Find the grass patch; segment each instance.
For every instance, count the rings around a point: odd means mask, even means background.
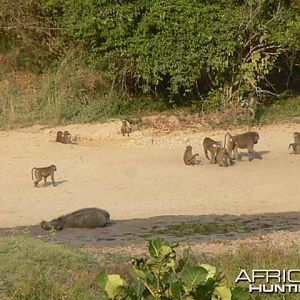
[[[131,257],[137,256],[129,250],[109,249],[107,253],[101,251],[92,256],[83,250],[70,248],[60,245],[55,245],[31,239],[26,236],[18,236],[9,238],[0,238],[0,299],[102,299],[96,283],[98,273],[105,270],[109,273],[119,274],[124,278],[129,278],[130,262]],[[200,252],[191,253],[189,264],[208,263],[217,267],[218,271],[224,276],[224,283],[233,288],[235,279],[242,268],[249,272],[253,269],[297,269],[300,264],[300,247],[296,245],[290,246],[278,246],[273,243],[265,244],[252,244],[248,243],[237,247],[234,251],[223,250],[224,252],[212,255],[205,255]],[[297,294],[276,295],[272,294],[254,294],[254,299],[299,299]]]
[[[96,291],[92,286],[95,280],[95,273],[90,272],[95,269],[96,264],[91,257],[79,250],[72,250],[64,246],[48,244],[40,241],[29,239],[25,237],[16,237],[12,238],[0,238],[0,299],[92,299],[96,295]]]
[[[61,66],[58,70],[38,75],[27,73],[18,72],[4,73],[0,72],[0,128],[7,129],[29,126],[35,124],[41,124],[52,125],[72,123],[87,123],[104,121],[110,118],[128,118],[143,113],[167,110],[167,105],[163,100],[159,100],[143,98],[135,99],[125,95],[121,95],[114,91],[107,81],[93,71],[80,65],[75,62]]]
[[[169,235],[177,237],[196,235],[208,235],[217,234],[240,233],[247,233],[257,231],[263,229],[269,228],[271,225],[263,223],[258,223],[254,226],[248,221],[242,221],[238,220],[231,223],[218,222],[208,223],[188,222],[190,223],[183,222],[179,224],[175,224],[169,225],[164,228],[160,229],[154,229],[152,234],[165,235]]]
[[[182,108],[190,114],[198,113],[202,114],[202,110],[198,111],[193,108],[193,104],[189,107],[174,106],[167,99],[144,96],[134,98],[129,95],[118,93],[109,80],[102,74],[97,73],[83,64],[79,58],[72,61],[72,56],[65,60],[54,70],[49,70],[42,74],[36,74],[8,69],[0,69],[0,129],[10,129],[38,124],[53,126],[60,124],[102,122],[112,118],[129,118],[139,117],[150,113],[161,112],[176,114]],[[294,97],[283,95],[270,106],[263,106],[258,108],[256,120],[250,120],[237,115],[231,109],[227,114],[221,113],[214,113],[212,119],[208,118],[207,123],[211,128],[218,128],[230,125],[251,125],[293,121],[300,115],[300,96]]]
[[[283,95],[269,107],[263,107],[259,108],[257,113],[258,117],[259,123],[266,124],[299,121],[300,109],[300,96],[292,97],[287,95]]]
[[[245,269],[249,275],[253,269],[277,269],[282,270],[299,269],[300,261],[300,249],[298,245],[288,246],[280,246],[272,244],[261,244],[257,245],[248,243],[238,247],[234,251],[230,252],[227,251],[213,256],[195,256],[191,259],[193,263],[202,262],[204,261],[217,267],[221,271],[224,276],[224,280],[227,285],[231,287],[235,286],[235,280],[241,269]],[[263,294],[253,293],[253,299],[261,300],[266,299],[283,299],[288,300],[299,299],[299,294],[296,293],[292,294]],[[248,288],[247,284],[239,285]]]

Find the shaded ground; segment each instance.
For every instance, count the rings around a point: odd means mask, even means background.
[[[162,216],[145,219],[117,220],[112,221],[109,226],[104,228],[90,229],[66,229],[61,231],[51,232],[43,230],[38,226],[20,227],[11,229],[7,228],[0,229],[0,236],[23,233],[26,232],[31,236],[46,241],[76,245],[123,246],[144,244],[145,239],[150,239],[158,235],[165,238],[170,241],[187,242],[196,242],[221,241],[247,238],[254,233],[265,234],[280,231],[295,231],[300,230],[300,213],[290,212],[292,213],[280,213],[256,215],[243,215],[238,217],[230,215],[216,216],[217,215],[197,216]]]

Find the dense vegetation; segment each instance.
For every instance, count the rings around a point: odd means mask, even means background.
[[[1,94],[1,119],[19,117],[18,110],[26,111],[24,122],[42,119],[45,114],[58,121],[82,119],[90,121],[113,115],[125,114],[129,111],[160,109],[182,105],[202,110],[218,110],[239,105],[245,101],[249,91],[255,92],[263,102],[272,102],[278,94],[286,90],[299,91],[300,73],[300,6],[298,0],[226,0],[212,1],[180,0],[176,1],[142,0],[120,1],[100,0],[0,0],[1,11],[0,16],[0,79],[7,79],[15,84],[0,85],[6,91]],[[19,76],[11,76],[21,71],[34,77],[25,80],[27,84],[20,90]],[[14,98],[30,94],[31,100],[24,99],[15,104]]]
[[[93,256],[83,249],[69,248],[63,245],[57,245],[34,240],[25,235],[0,238],[0,298],[4,300],[9,299],[101,299],[106,298],[101,286],[106,285],[108,278],[112,280],[119,278],[119,282],[128,282],[127,292],[138,293],[146,293],[145,288],[146,284],[153,292],[156,287],[153,283],[165,288],[160,293],[168,293],[167,285],[168,281],[177,278],[178,284],[173,285],[182,292],[191,293],[203,290],[203,296],[199,299],[204,299],[204,292],[211,294],[212,290],[215,294],[226,293],[226,289],[215,289],[219,287],[230,286],[235,299],[248,299],[239,287],[247,288],[247,285],[238,285],[236,290],[232,288],[236,286],[235,280],[241,269],[246,269],[248,273],[251,269],[275,269],[288,270],[300,264],[299,246],[282,245],[263,242],[259,245],[251,243],[244,243],[233,251],[232,250],[210,256],[201,254],[201,250],[196,252],[190,251],[190,255],[174,253],[173,244],[169,245],[163,244],[164,248],[159,248],[158,255],[155,254],[153,246],[149,247],[149,254],[145,257],[138,257],[130,251],[128,247],[117,249],[107,248],[106,252],[101,246],[97,255],[97,248],[93,247]],[[287,294],[252,294],[252,299],[291,299],[300,299],[297,293]],[[137,282],[131,278],[129,269],[135,269],[130,273],[138,275],[145,281],[140,282],[140,289],[135,289]],[[158,261],[162,263],[164,276],[160,278],[156,277]],[[194,285],[189,287],[189,277],[196,273],[201,273]],[[121,274],[121,278],[117,276],[105,276],[104,272]],[[208,263],[216,266],[217,270],[208,266],[202,263]],[[106,291],[112,292],[111,287],[114,291],[114,286],[107,287]],[[131,264],[132,256],[135,256],[133,267]],[[209,268],[210,277],[206,275]],[[201,282],[202,288],[197,285]],[[176,265],[173,264],[176,257]],[[181,267],[185,267],[184,273]],[[158,260],[165,257],[163,261]]]

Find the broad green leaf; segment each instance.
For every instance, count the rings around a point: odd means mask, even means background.
[[[203,267],[206,271],[207,269],[208,274],[207,275],[206,280],[209,278],[214,278],[214,277],[216,274],[216,267],[212,266],[208,264],[201,264],[200,267]]]
[[[107,275],[107,282],[105,287],[105,291],[106,291],[109,298],[114,299],[118,293],[119,288],[124,286],[125,282],[120,276],[121,275],[114,274],[112,275]]]
[[[187,290],[191,290],[197,287],[197,285],[206,281],[207,275],[208,274],[207,270],[202,267],[189,267],[185,269],[184,269],[181,275],[181,279],[185,286],[186,291]]]
[[[162,246],[162,240],[159,238],[149,242],[149,252],[152,257],[158,257],[160,250]]]
[[[229,288],[225,287],[217,287],[215,290],[214,295],[217,296],[217,299],[222,300],[229,300],[233,299],[230,297],[232,297],[231,290]]]

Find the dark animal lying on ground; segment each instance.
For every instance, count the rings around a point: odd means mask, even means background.
[[[107,225],[110,220],[110,216],[108,212],[104,210],[97,208],[85,208],[73,212],[64,216],[61,216],[49,222],[43,221],[39,224],[43,229],[48,230],[54,229],[57,230],[61,230],[65,228],[88,228],[103,227]]]

